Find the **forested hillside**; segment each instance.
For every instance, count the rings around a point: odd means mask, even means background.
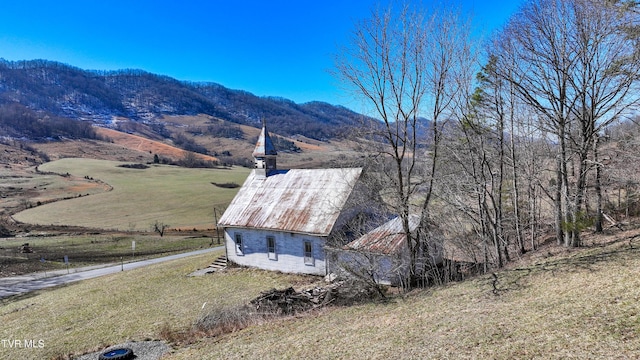
[[[270,97],[259,97],[245,91],[228,89],[216,83],[190,83],[138,70],[102,71],[88,71],[64,64],[45,60],[21,61],[15,62],[0,60],[0,107],[18,103],[31,110],[54,116],[109,124],[115,116],[150,123],[164,115],[189,115],[204,114],[239,124],[259,126],[264,117],[282,135],[302,135],[313,139],[324,140],[336,137],[344,132],[344,128],[356,124],[362,116],[343,107],[317,102],[298,104],[286,99]]]
[[[85,139],[99,139],[95,131],[89,123],[76,121],[68,118],[48,115],[44,116],[17,103],[0,106],[0,132],[4,136],[20,138],[26,138],[34,140],[56,140],[64,138]]]

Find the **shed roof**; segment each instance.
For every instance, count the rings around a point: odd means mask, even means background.
[[[406,246],[406,238],[400,217],[396,217],[368,233],[349,243],[344,247],[347,249],[382,254],[392,254],[400,251]],[[416,215],[409,215],[409,227],[412,232],[416,230],[420,221],[420,217]]]
[[[230,227],[243,227],[275,230],[279,231],[311,234],[319,236],[328,236],[339,216],[361,173],[361,168],[348,168],[344,169],[302,169],[280,170],[263,179],[256,178],[255,170],[251,172],[243,185],[219,221],[219,226]]]

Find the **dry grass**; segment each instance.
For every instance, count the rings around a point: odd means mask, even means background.
[[[288,276],[269,272],[249,270],[233,270],[201,277],[186,277],[190,272],[208,265],[217,254],[183,259],[85,281],[56,289],[39,292],[6,301],[0,308],[0,339],[28,339],[43,340],[45,348],[17,349],[0,346],[0,358],[43,359],[75,353],[80,354],[131,340],[158,339],[165,329],[188,329],[200,317],[214,308],[231,306],[247,302],[261,291],[273,287],[282,287],[304,279],[298,276]]]
[[[0,214],[4,214],[13,210],[30,206],[35,206],[39,203],[45,203],[66,198],[71,198],[93,194],[103,193],[109,189],[107,185],[97,182],[88,180],[82,177],[63,177],[55,174],[37,173],[29,169],[16,167],[10,168],[0,167]]]
[[[0,347],[0,358],[38,359],[92,350],[125,341],[164,338],[179,344],[168,359],[279,359],[312,357],[318,359],[356,358],[379,359],[420,358],[491,359],[640,358],[640,245],[635,232],[612,244],[563,253],[529,265],[522,264],[498,273],[494,291],[493,275],[486,275],[464,282],[397,296],[386,302],[328,309],[301,316],[243,323],[245,314],[227,309],[239,309],[262,290],[300,284],[310,280],[305,278],[255,270],[238,269],[199,278],[186,278],[185,274],[208,263],[213,256],[202,256],[92,280],[12,301],[0,309],[0,339],[41,339],[45,340],[45,349],[9,349]],[[224,331],[216,333],[197,328],[210,314],[213,325],[228,324]]]
[[[380,359],[420,358],[447,359],[548,359],[583,358],[599,359],[640,357],[640,243],[632,242],[632,249],[626,241],[603,247],[598,247],[553,258],[535,265],[498,272],[497,295],[493,294],[493,276],[482,276],[470,281],[428,290],[417,291],[384,304],[370,304],[328,311],[318,316],[268,323],[178,349],[171,359],[213,359],[226,358],[275,359],[312,357],[316,359],[355,358]]]
[[[204,338],[211,338],[239,331],[250,326],[256,326],[276,318],[277,314],[257,313],[253,307],[246,305],[233,305],[231,306],[223,306],[212,309],[207,313],[200,316],[191,327],[173,327],[168,324],[163,325],[160,330],[160,338],[171,344],[175,347],[186,346],[199,341]]]
[[[58,160],[64,158],[87,158],[118,161],[123,161],[147,163],[153,161],[153,153],[145,150],[130,149],[118,144],[110,142],[94,140],[64,140],[66,141],[54,142],[34,143],[32,146],[42,152],[46,153],[51,160]]]
[[[108,138],[116,144],[129,149],[142,152],[147,152],[150,154],[155,154],[177,160],[183,158],[187,152],[183,150],[162,142],[148,139],[141,136],[126,133],[111,129],[96,127],[96,132],[101,136]],[[196,154],[197,157],[207,161],[217,161],[216,157],[200,154]]]

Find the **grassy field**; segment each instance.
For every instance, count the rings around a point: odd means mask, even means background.
[[[290,358],[339,359],[363,358],[370,359],[555,359],[578,358],[583,359],[640,358],[640,233],[636,231],[607,246],[595,246],[577,251],[567,251],[530,264],[524,264],[496,273],[497,282],[492,275],[481,276],[468,281],[397,296],[386,302],[323,310],[316,313],[276,320],[215,338],[200,338],[190,345],[179,345],[167,359],[283,359]],[[92,280],[7,301],[0,308],[0,339],[43,339],[44,349],[10,349],[0,347],[0,358],[42,359],[73,353],[82,353],[131,340],[158,339],[164,328],[188,329],[204,314],[213,309],[245,303],[263,290],[306,283],[308,278],[255,270],[233,270],[196,278],[186,278],[186,274],[209,263],[211,255],[185,259]]]
[[[260,291],[274,287],[280,287],[307,279],[297,276],[288,276],[262,271],[239,271],[200,277],[186,277],[194,270],[205,267],[221,252],[179,260],[124,272],[74,284],[52,290],[34,293],[15,299],[0,301],[0,339],[26,339],[43,340],[44,348],[17,349],[0,346],[0,359],[46,359],[76,353],[84,353],[118,343],[125,339],[141,341],[147,339],[157,339],[163,328],[177,329],[189,327],[195,319],[213,307],[245,302],[258,295]]]
[[[95,181],[91,181],[83,178],[71,177],[63,177],[56,174],[44,173],[37,173],[28,170],[0,167],[0,213],[9,212],[14,209],[37,205],[39,203],[45,203],[57,200],[91,194],[103,193],[109,189],[108,185]]]
[[[236,167],[229,169],[191,169],[172,166],[154,165],[147,169],[134,169],[118,167],[121,163],[112,161],[85,159],[62,159],[39,166],[40,171],[64,174],[69,173],[72,178],[89,178],[99,180],[111,186],[114,190],[88,196],[84,196],[32,208],[14,215],[15,219],[22,222],[44,225],[66,225],[115,230],[148,231],[156,221],[174,228],[190,229],[194,228],[211,229],[214,223],[214,207],[221,211],[228,205],[238,189],[219,188],[211,183],[235,183],[242,185],[250,169]]]

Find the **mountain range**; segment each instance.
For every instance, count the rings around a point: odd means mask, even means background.
[[[321,102],[298,104],[284,98],[256,96],[246,91],[229,89],[219,84],[211,83],[183,82],[169,77],[131,69],[112,71],[85,70],[65,64],[48,60],[8,61],[0,58],[0,109],[18,104],[43,116],[84,121],[109,126],[116,119],[127,119],[134,122],[149,124],[157,123],[163,116],[204,114],[236,124],[259,127],[264,119],[282,135],[289,136],[301,135],[315,140],[329,140],[340,136],[346,128],[357,124],[363,116],[344,107]]]

